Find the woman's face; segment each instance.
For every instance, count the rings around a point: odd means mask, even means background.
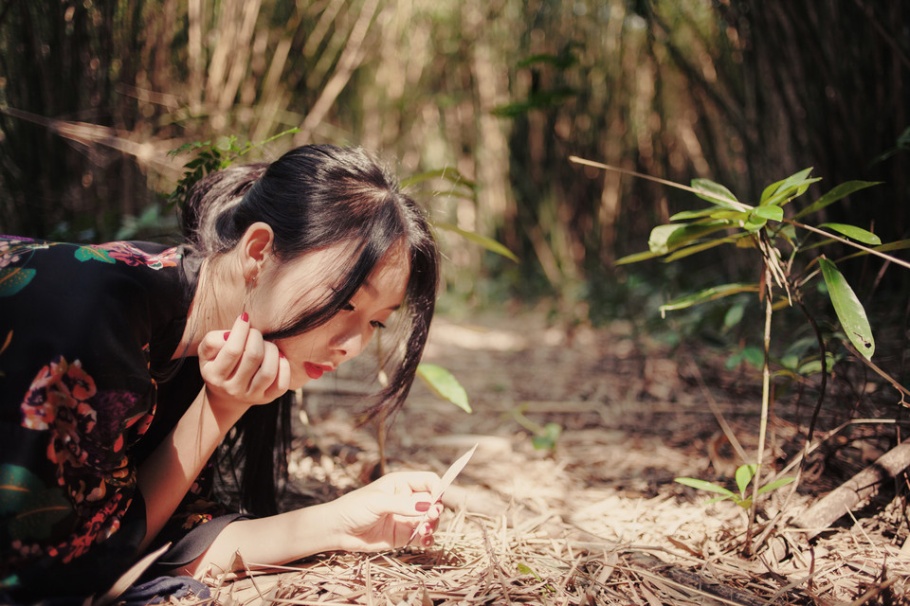
[[[363,286],[354,294],[348,305],[324,324],[304,333],[274,341],[289,362],[291,370],[290,389],[298,389],[308,382],[336,369],[344,362],[357,356],[364,350],[374,333],[385,325],[391,314],[403,304],[410,271],[410,264],[404,245],[395,245],[378,263]],[[302,311],[330,297],[339,286],[331,268],[339,268],[339,260],[350,257],[350,246],[340,244],[307,254],[272,273],[268,282],[260,284],[252,298],[250,318],[251,325],[266,334],[279,328]]]

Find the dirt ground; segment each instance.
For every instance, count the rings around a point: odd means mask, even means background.
[[[407,548],[388,554],[325,554],[280,570],[263,570],[247,561],[248,575],[208,578],[219,604],[649,604],[910,604],[910,551],[906,476],[882,487],[877,498],[843,516],[834,527],[811,540],[793,522],[808,506],[885,452],[880,430],[834,432],[819,448],[795,492],[789,486],[774,492],[760,509],[751,539],[765,538],[757,555],[744,556],[748,514],[728,501],[706,505],[711,495],[674,483],[675,476],[692,476],[733,486],[732,474],[741,461],[719,425],[723,421],[748,456],[754,456],[758,435],[760,403],[759,379],[753,371],[728,371],[704,353],[669,353],[669,348],[636,335],[632,325],[618,321],[603,329],[549,327],[540,314],[517,313],[513,316],[436,321],[424,359],[447,368],[464,384],[474,412],[467,414],[418,383],[385,442],[388,469],[431,469],[440,472],[475,443],[479,449],[445,496],[446,509],[432,549]],[[373,426],[357,427],[353,419],[370,387],[358,381],[356,367],[307,391],[298,420],[299,448],[290,464],[294,484],[288,506],[331,499],[378,474],[379,451]],[[766,478],[786,466],[804,445],[805,422],[812,410],[812,399],[789,397],[773,416],[768,440]],[[543,432],[559,430],[552,448],[535,448],[534,432]],[[840,420],[821,415],[818,437]],[[876,415],[896,417],[898,407],[887,403]]]

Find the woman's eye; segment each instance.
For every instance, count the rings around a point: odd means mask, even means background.
[[[376,321],[371,321],[370,323],[374,328],[379,329],[384,329],[387,327],[382,322]]]

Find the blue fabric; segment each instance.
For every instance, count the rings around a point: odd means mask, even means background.
[[[168,602],[171,598],[178,599],[190,598],[211,599],[210,589],[204,584],[189,576],[162,576],[134,585],[112,602],[116,606],[146,606]],[[7,606],[83,606],[86,601],[86,596],[70,597],[55,597],[28,604],[14,601],[10,596],[0,591],[0,604]]]
[[[212,596],[207,586],[191,577],[185,576],[161,576],[133,586],[115,600],[115,604],[126,606],[143,606],[165,602],[172,597],[177,599],[192,598],[208,599]]]

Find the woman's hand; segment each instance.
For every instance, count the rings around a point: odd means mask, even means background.
[[[324,505],[327,525],[338,535],[338,549],[349,551],[380,551],[405,546],[410,542],[427,547],[433,545],[433,538],[443,507],[440,502],[432,503],[430,499],[440,480],[438,475],[432,472],[395,472],[387,475],[366,486]]]
[[[243,313],[234,323],[230,331],[213,331],[206,334],[199,346],[198,354],[201,373],[206,385],[207,394],[211,404],[221,406],[240,406],[245,409],[253,405],[269,403],[286,392],[290,383],[290,365],[275,344],[264,340],[261,332],[251,327],[246,313]]]

